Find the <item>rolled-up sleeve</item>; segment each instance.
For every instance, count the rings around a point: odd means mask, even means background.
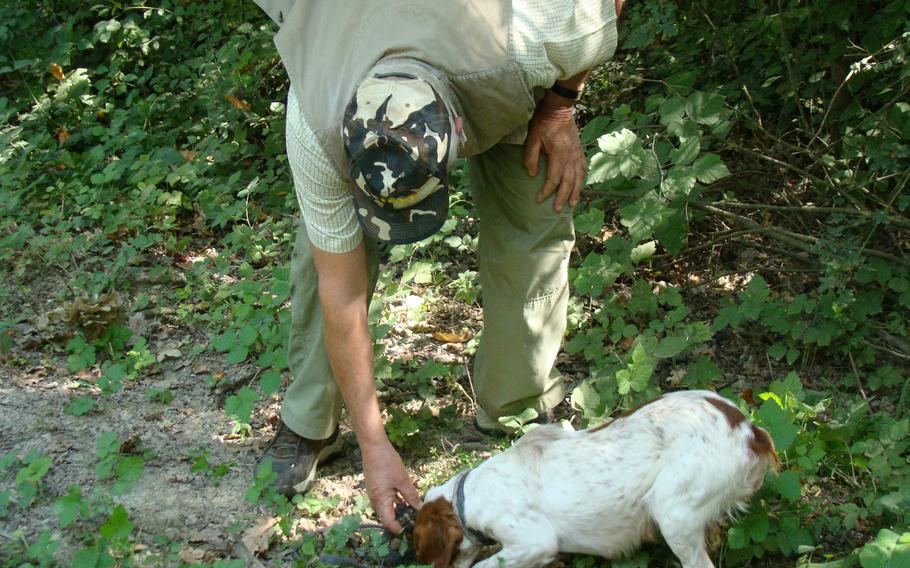
[[[325,152],[300,110],[293,85],[288,94],[286,125],[286,141],[288,157],[292,172],[296,195],[311,243],[321,250],[334,253],[342,253],[352,251],[362,240],[362,233],[355,215],[350,180],[337,169]]]
[[[617,21],[615,9],[615,0],[513,0],[513,18],[510,30],[510,49],[512,56],[524,72],[530,87],[549,87],[557,80],[571,77],[582,71],[590,69],[611,58],[615,52],[617,44]]]

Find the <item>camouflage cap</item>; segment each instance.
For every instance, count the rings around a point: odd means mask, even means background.
[[[453,117],[439,93],[428,82],[409,74],[377,74],[366,78],[360,83],[345,112],[342,131],[344,146],[351,160],[351,177],[356,187],[353,193],[359,221],[365,233],[375,239],[396,244],[412,243],[423,239],[438,231],[446,219],[448,208],[448,167],[456,154]]]

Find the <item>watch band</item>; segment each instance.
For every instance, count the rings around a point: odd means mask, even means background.
[[[570,100],[577,101],[581,98],[582,90],[576,90],[565,87],[555,83],[550,87],[550,90],[559,96]]]

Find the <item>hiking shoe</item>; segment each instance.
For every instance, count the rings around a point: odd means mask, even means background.
[[[317,465],[323,463],[340,454],[343,444],[338,427],[329,438],[322,440],[313,440],[301,437],[291,430],[282,420],[274,437],[269,443],[258,462],[256,467],[271,459],[272,471],[278,476],[273,487],[279,493],[289,498],[295,494],[308,492],[315,483]]]

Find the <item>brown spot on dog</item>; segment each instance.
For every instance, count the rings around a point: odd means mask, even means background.
[[[765,430],[752,424],[751,427],[753,438],[749,443],[750,450],[756,454],[759,458],[763,458],[771,462],[775,471],[779,472],[781,468],[781,463],[775,449],[773,441],[769,433]]]
[[[619,419],[627,417],[644,407],[661,399],[662,395],[640,404],[622,413],[611,421],[603,423],[593,428],[587,430],[590,434],[599,431],[608,427]]]
[[[462,528],[451,502],[441,497],[433,501],[424,504],[418,512],[413,531],[413,541],[417,559],[424,564],[431,564],[436,568],[448,568],[453,565],[457,557],[463,537]]]
[[[741,423],[746,420],[746,416],[737,408],[730,403],[711,397],[705,397],[705,400],[720,411],[726,418],[731,429],[736,428]]]

